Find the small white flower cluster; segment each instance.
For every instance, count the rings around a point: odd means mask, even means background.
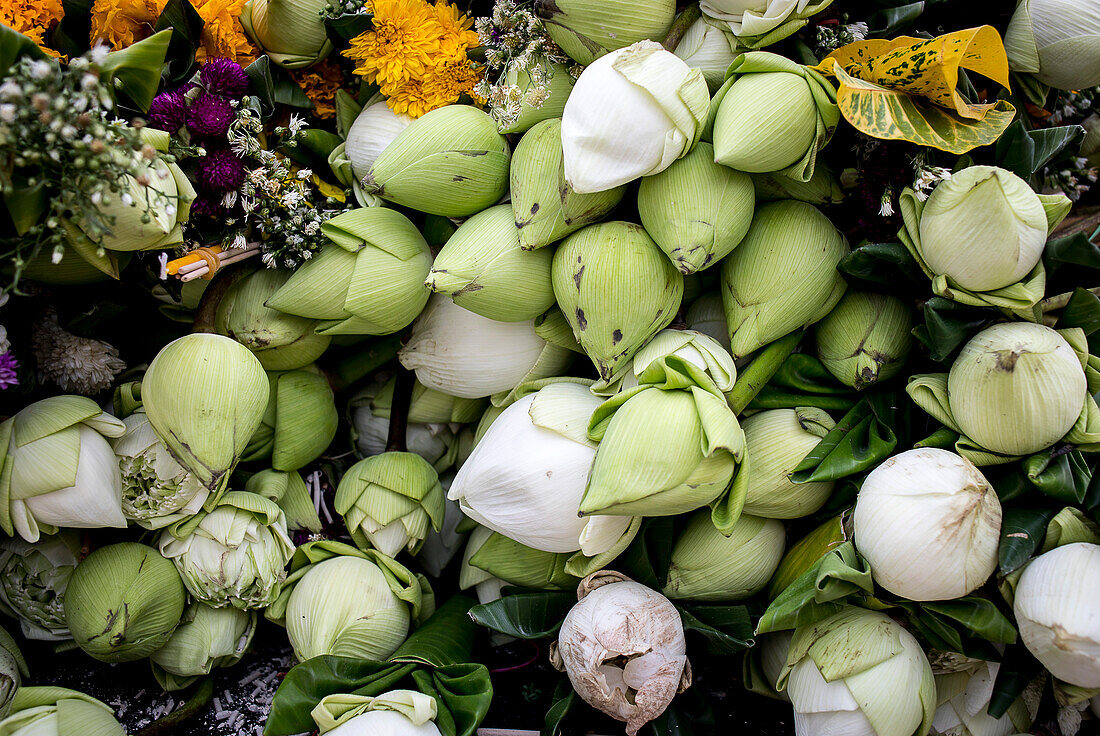
[[[912,157],[911,161],[914,173],[914,178],[911,186],[920,201],[925,201],[935,186],[939,183],[951,178],[952,174],[951,170],[940,166],[929,165],[926,160],[926,153],[922,150]]]
[[[869,25],[863,21],[849,24],[834,25],[817,25],[815,41],[817,54],[822,57],[848,44],[865,39],[869,31]]]

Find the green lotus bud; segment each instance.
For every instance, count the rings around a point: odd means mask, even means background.
[[[463,223],[439,252],[425,283],[433,291],[450,297],[457,305],[489,319],[507,322],[520,322],[534,319],[555,304],[551,281],[551,264],[553,255],[551,249],[525,250],[520,248],[519,231],[516,226],[511,205],[501,204],[480,212]]]
[[[809,181],[804,182],[779,172],[752,175],[757,202],[787,199],[794,199],[818,206],[835,204],[844,200],[845,195],[839,181],[827,165],[819,164],[814,168],[814,174]]]
[[[712,94],[718,90],[725,81],[726,71],[737,55],[738,43],[731,33],[714,21],[701,17],[688,28],[672,51],[686,62],[690,68],[699,69],[702,73]]]
[[[22,685],[22,678],[30,676],[27,664],[16,642],[6,630],[0,627],[0,719],[6,717],[10,711],[14,697]]]
[[[339,415],[334,402],[334,395],[327,378],[316,366],[308,366],[304,369],[268,374],[270,389],[268,404],[262,422],[250,440],[242,459],[249,462],[269,459],[272,468],[282,471],[298,470],[317,459],[332,442],[339,423]]]
[[[814,172],[816,156],[828,141],[839,120],[835,91],[831,84],[817,72],[779,55],[758,51],[745,54],[733,62],[728,73],[729,81],[715,98],[719,106],[715,115],[712,135],[716,162],[738,170],[753,173],[784,172],[796,179],[809,182]]]
[[[345,155],[351,164],[355,180],[360,181],[366,176],[375,161],[392,141],[415,119],[405,113],[395,113],[383,99],[363,108],[352,123],[347,133],[345,141]]]
[[[1071,203],[1064,195],[1044,200],[1023,180],[1007,170],[990,166],[972,166],[956,173],[936,187],[923,205],[916,204],[913,215],[902,208],[910,238],[916,233],[915,253],[932,274],[945,276],[956,287],[973,291],[991,291],[1015,284],[1029,274],[1040,261],[1051,225],[1048,220],[1047,207],[1057,210],[1057,222],[1068,213]]]
[[[706,374],[680,357],[667,357],[650,366],[640,377],[641,385],[608,399],[593,413],[589,426],[588,438],[600,442],[580,507],[581,514],[664,516],[691,511],[715,500],[728,488],[745,449],[744,434],[724,398]]]
[[[642,179],[638,192],[638,211],[646,231],[683,274],[690,274],[713,265],[730,253],[748,232],[752,220],[755,197],[752,181],[748,175],[714,163],[713,146],[701,141],[690,153],[659,174]]]
[[[289,532],[303,530],[317,534],[322,531],[322,525],[314,504],[313,492],[297,471],[285,472],[272,469],[267,469],[250,476],[244,486],[246,491],[257,494],[274,502],[283,510]]]
[[[215,332],[232,338],[249,348],[257,357],[265,370],[292,370],[310,364],[322,355],[331,341],[331,337],[315,334],[316,321],[280,312],[267,306],[266,302],[291,278],[292,271],[262,268],[245,277],[232,286],[219,303],[215,321]]]
[[[259,361],[248,349],[233,340],[220,335],[196,333],[175,340],[159,351],[142,380],[142,399],[149,421],[174,458],[211,492],[221,491],[247,444],[261,422],[268,402],[269,388],[267,378]]]
[[[422,285],[431,265],[431,254],[427,242],[408,218],[394,210],[378,207],[352,209],[322,224],[322,231],[334,243],[326,246],[293,274],[289,280],[265,303],[280,312],[323,321],[316,328],[321,334],[381,335],[394,333],[409,325],[425,306],[429,293]]]
[[[54,534],[59,527],[81,528],[126,527],[121,508],[121,479],[113,452],[105,437],[117,437],[125,431],[122,422],[103,412],[93,400],[80,396],[54,396],[31,404],[0,425],[0,461],[4,470],[0,478],[0,527],[10,536],[18,535],[29,542],[37,541],[41,533]]]
[[[474,214],[498,202],[507,191],[510,154],[507,141],[498,133],[496,123],[488,114],[468,105],[449,105],[429,112],[412,123],[395,138],[376,159],[363,181],[365,191],[386,200],[427,213],[450,217],[462,217]]]
[[[555,296],[579,343],[595,365],[601,378],[606,381],[614,380],[629,364],[630,358],[659,331],[670,323],[679,307],[683,292],[683,277],[639,225],[623,222],[611,222],[587,227],[571,236],[560,245],[554,255],[552,274]]]
[[[951,411],[962,433],[987,450],[1010,455],[1027,455],[1049,447],[1060,439],[1073,427],[1081,413],[1086,387],[1085,373],[1075,352],[1068,342],[1053,329],[1033,323],[1002,323],[983,330],[964,346],[949,373],[948,390]]]
[[[1100,84],[1100,11],[1092,4],[1075,2],[1071,0],[1019,0],[1004,37],[1004,43],[1010,66],[1014,71],[1031,72],[1044,84],[1063,90],[1082,90]]]
[[[709,509],[694,514],[685,529],[676,540],[672,549],[667,582],[662,592],[671,599],[733,601],[748,598],[763,589],[781,561],[785,543],[785,530],[782,522],[743,514],[739,518],[728,538],[713,525]]]
[[[78,646],[91,656],[105,662],[131,661],[147,657],[166,643],[182,617],[186,598],[184,584],[174,566],[153,548],[138,543],[118,543],[95,550],[79,564],[73,573],[64,597],[65,614],[68,627]]]
[[[78,564],[81,545],[77,531],[63,530],[58,535],[42,538],[32,545],[19,538],[0,541],[0,607],[19,620],[23,635],[29,639],[47,641],[64,641],[71,640],[64,613],[64,597],[73,572]]]
[[[443,522],[445,498],[437,473],[425,459],[411,452],[387,452],[360,461],[351,466],[340,480],[335,497],[335,509],[344,519],[350,534],[357,544],[364,549],[372,547],[392,558],[404,548],[416,555],[430,529],[440,530]]]
[[[250,645],[255,632],[257,616],[255,611],[245,611],[234,608],[213,608],[197,600],[187,608],[180,623],[166,644],[150,656],[154,676],[164,690],[171,691],[183,689],[204,675],[208,675],[216,667],[227,667],[237,663]]]
[[[509,65],[502,83],[519,91],[518,111],[514,113],[504,113],[507,117],[501,117],[494,108],[494,115],[498,120],[498,130],[503,134],[524,133],[540,122],[555,118],[560,118],[575,83],[575,79],[565,64],[549,64],[543,73],[549,75],[549,83],[536,87],[527,71],[519,70],[516,65]],[[532,104],[532,98],[542,101],[539,105]]]
[[[849,251],[846,240],[825,215],[811,205],[793,201],[781,201],[759,206],[747,236],[722,264],[721,289],[731,340],[731,352],[735,358],[741,358],[802,326],[819,321],[838,303],[846,288],[846,283],[835,267]]]
[[[912,315],[909,307],[899,299],[886,295],[864,292],[848,292],[835,307],[816,327],[817,355],[828,370],[841,382],[858,390],[862,390],[893,377],[903,368],[911,346]]]
[[[559,240],[587,225],[600,221],[622,200],[626,190],[626,184],[603,191],[585,194],[577,193],[565,178],[561,137],[561,120],[556,118],[544,121],[532,127],[519,142],[512,158],[510,172],[511,202],[521,247],[529,250],[543,247]]]
[[[563,51],[578,63],[586,66],[607,53],[645,39],[662,39],[673,23],[676,7],[675,0],[653,0],[644,4],[626,0],[535,0],[535,12],[543,21],[547,32]]]
[[[244,6],[239,18],[241,24],[249,36],[275,64],[292,69],[308,67],[329,55],[334,47],[328,38],[325,23],[320,13],[327,7],[326,0],[249,0]]]
[[[810,407],[799,407],[795,409],[779,409],[763,411],[744,419],[742,423],[750,462],[746,466],[747,479],[744,512],[765,518],[792,519],[804,517],[816,512],[828,499],[834,487],[834,481],[815,481],[799,484],[792,483],[790,476],[798,465],[806,456],[836,424],[824,410]]]
[[[673,356],[680,358],[704,372],[719,391],[726,392],[731,390],[736,380],[736,368],[732,357],[716,340],[702,333],[691,330],[666,329],[659,333],[639,350],[632,361],[632,368],[624,373],[621,380],[610,384],[600,381],[591,387],[591,392],[598,396],[607,396],[636,387],[647,368],[661,359]]]
[[[260,608],[268,605],[278,597],[281,583],[285,576],[284,568],[294,551],[294,546],[288,535],[284,513],[274,502],[252,493],[232,492],[226,494],[212,511],[197,515],[183,524],[166,530],[159,537],[160,552],[173,562],[192,596],[214,607],[232,606],[243,609]]]
[[[715,291],[704,294],[692,302],[685,314],[685,320],[689,329],[697,331],[707,335],[716,340],[725,350],[730,351],[730,332],[727,325],[721,294]]]
[[[127,433],[113,442],[122,478],[122,510],[125,517],[148,529],[159,529],[199,512],[210,494],[210,490],[177,462],[163,441],[158,437],[142,407],[123,420]]]
[[[22,687],[16,692],[11,704],[11,713],[0,722],[0,733],[4,736],[126,736],[126,732],[115,718],[111,708],[98,700],[79,692],[56,686]]]

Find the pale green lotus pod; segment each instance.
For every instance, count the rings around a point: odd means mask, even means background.
[[[688,153],[701,137],[710,105],[710,95],[701,71],[690,68],[679,58],[654,41],[640,41],[627,48],[616,50],[587,67],[578,80],[563,112],[561,129],[565,178],[577,192],[588,193],[609,190],[644,176],[657,174]]]
[[[720,286],[731,338],[731,352],[735,358],[741,358],[802,326],[815,323],[827,315],[842,297],[847,285],[835,267],[849,252],[848,242],[827,217],[810,204],[793,201],[780,201],[766,204],[758,208],[749,232],[741,243],[723,262]]]
[[[727,82],[715,97],[718,108],[715,114],[712,135],[716,162],[749,173],[782,172],[791,178],[806,182],[812,179],[818,154],[830,139],[840,119],[835,90],[829,81],[819,73],[782,56],[755,50],[737,58],[729,68]]]
[[[215,322],[215,331],[238,341],[254,353],[265,370],[292,370],[312,363],[323,354],[331,341],[331,336],[315,334],[316,320],[284,313],[268,307],[266,303],[293,275],[289,270],[261,268],[235,283],[219,301]]]
[[[1044,84],[1063,90],[1082,90],[1100,84],[1100,9],[1094,3],[1083,3],[1072,0],[1019,0],[1004,37],[1004,43],[1011,70],[1032,73]]]
[[[685,320],[689,329],[705,334],[716,340],[728,352],[730,348],[730,332],[727,326],[726,318],[721,295],[718,291],[713,291],[704,294],[693,301],[685,314]]]
[[[646,231],[683,274],[690,274],[714,265],[735,249],[748,231],[752,221],[755,197],[752,179],[746,174],[715,163],[713,146],[701,141],[687,156],[675,162],[661,173],[643,178],[638,191],[638,211]]]
[[[560,118],[575,83],[575,79],[566,65],[554,63],[546,66],[543,73],[549,75],[549,83],[542,88],[548,95],[545,99],[541,99],[543,93],[536,90],[529,73],[520,69],[515,65],[509,65],[502,81],[504,85],[515,87],[520,93],[519,111],[517,115],[498,120],[498,130],[503,134],[524,133],[540,122],[554,118]],[[542,101],[536,108],[532,101],[533,97]],[[494,117],[498,116],[495,108]]]
[[[743,509],[745,513],[767,518],[788,519],[800,518],[814,513],[827,501],[834,487],[834,481],[814,481],[798,484],[791,481],[790,476],[797,466],[835,425],[834,420],[823,410],[811,407],[800,407],[793,409],[777,409],[762,411],[742,420],[749,459],[745,469],[747,490]]]
[[[298,370],[268,373],[270,394],[263,420],[250,440],[241,460],[248,462],[267,460],[276,471],[295,471],[317,459],[332,442],[339,423],[339,415],[335,405],[333,392],[326,376],[316,366],[310,365]]]
[[[555,297],[578,342],[595,365],[601,379],[611,382],[627,368],[633,355],[658,332],[671,322],[680,305],[683,292],[683,277],[639,225],[623,222],[611,222],[587,227],[571,236],[560,245],[554,255],[552,274]]]
[[[321,334],[383,335],[397,332],[411,323],[424,307],[429,295],[423,283],[431,265],[431,253],[427,243],[410,219],[394,210],[380,207],[368,207],[348,211],[325,222],[321,229],[333,243],[324,246],[314,257],[294,272],[290,279],[266,302],[267,306],[285,313],[322,321],[316,328]]]
[[[849,291],[816,327],[817,355],[825,366],[840,382],[859,390],[863,390],[898,374],[904,366],[911,346],[912,313],[910,307],[896,297],[873,293]]]
[[[122,510],[125,517],[147,529],[159,529],[198,513],[210,495],[210,489],[176,461],[169,449],[156,433],[144,409],[140,408],[123,420],[126,430],[125,434],[112,443],[117,458],[122,480]]]
[[[334,46],[329,39],[321,12],[327,7],[326,0],[249,0],[244,6],[239,17],[241,25],[249,36],[275,64],[291,69],[307,68],[330,54]]]
[[[603,191],[585,194],[577,193],[565,178],[561,137],[561,118],[553,118],[539,123],[531,128],[518,143],[512,158],[510,173],[510,198],[521,247],[530,250],[544,247],[563,238],[587,225],[600,221],[622,200],[626,190],[626,184]]]
[[[317,726],[320,734],[332,736],[361,736],[367,734],[384,734],[388,736],[441,736],[441,730],[434,724],[438,711],[437,701],[434,697],[412,690],[394,690],[375,696],[348,694],[331,694],[321,699],[310,714]]]
[[[364,659],[385,660],[403,643],[412,625],[421,623],[434,612],[434,597],[425,577],[412,573],[399,563],[375,550],[361,551],[347,544],[327,540],[307,543],[297,549],[280,597],[265,612],[266,617],[285,626],[296,657],[300,661],[326,654]]]
[[[303,530],[320,534],[322,528],[311,490],[300,474],[295,471],[286,472],[273,469],[266,469],[250,476],[244,486],[245,490],[273,501],[284,511],[288,532]]]
[[[591,392],[599,396],[609,396],[620,391],[633,388],[639,384],[639,378],[649,366],[663,358],[676,356],[703,370],[721,392],[731,391],[736,380],[736,366],[728,351],[720,345],[718,341],[703,333],[692,330],[664,329],[640,349],[633,359],[631,369],[623,374],[620,380],[609,383],[600,380],[592,386]]]
[[[1044,296],[1045,274],[1041,259],[1048,235],[1069,212],[1072,202],[1064,195],[1037,195],[1024,180],[1007,170],[991,166],[971,166],[953,174],[951,178],[938,184],[925,201],[912,189],[904,190],[898,203],[905,223],[898,235],[923,270],[933,281],[933,291],[938,295],[971,305],[1021,309],[1031,307]]]
[[[794,199],[818,206],[841,203],[844,199],[845,194],[837,177],[826,164],[820,163],[815,166],[813,175],[809,181],[804,182],[777,172],[752,175],[755,193],[757,202],[787,199]]]
[[[739,53],[737,39],[719,23],[701,16],[689,27],[673,50],[676,55],[685,61],[691,69],[699,69],[702,73],[712,94],[724,83],[727,69]]]
[[[348,469],[338,484],[335,500],[335,509],[343,518],[354,541],[363,549],[373,548],[393,558],[404,548],[415,555],[419,550],[430,529],[441,530],[445,510],[445,496],[436,471],[425,459],[412,452],[386,452],[357,462]]]
[[[99,548],[84,559],[73,573],[64,597],[65,614],[68,627],[78,646],[91,656],[105,662],[131,661],[147,657],[166,643],[182,617],[186,599],[184,584],[174,566],[153,548],[142,544],[126,542]]]
[[[164,690],[173,691],[185,688],[216,668],[229,667],[241,660],[251,643],[256,628],[257,616],[256,611],[246,611],[231,607],[215,608],[196,600],[185,610],[181,622],[165,645],[149,656],[154,676]]]
[[[399,353],[399,359],[404,367],[415,372],[418,381],[429,388],[458,397],[472,399],[507,393],[525,381],[559,375],[572,362],[573,352],[540,336],[534,320],[522,322],[502,322],[488,319],[462,308],[444,296],[435,294],[413,327],[411,337]]]
[[[753,38],[762,37],[753,46],[772,44],[790,35],[806,24],[808,18],[826,8],[833,0],[701,0],[700,6],[704,16],[724,25],[743,43],[749,43]]]
[[[0,424],[0,461],[4,470],[0,478],[0,529],[10,536],[17,535],[30,542],[37,542],[41,533],[54,534],[60,527],[81,528],[126,527],[126,520],[121,511],[122,483],[114,453],[105,437],[119,437],[125,430],[123,423],[102,411],[92,399],[80,396],[65,395],[52,397],[35,402]]]
[[[673,600],[737,601],[750,597],[764,588],[781,561],[785,545],[785,528],[780,521],[741,514],[728,537],[714,527],[709,509],[694,514],[673,545],[666,584],[661,592]]]
[[[18,538],[4,540],[0,545],[0,608],[18,620],[23,634],[28,639],[57,642],[72,640],[64,615],[64,597],[71,577],[80,559],[81,543],[78,532],[71,530],[63,530],[56,535],[42,538],[32,544]]]
[[[261,608],[270,604],[278,597],[285,574],[284,568],[294,551],[294,546],[288,535],[285,516],[281,508],[270,500],[253,493],[235,491],[226,494],[212,511],[201,513],[162,532],[158,541],[161,553],[173,562],[192,596],[214,607],[232,606],[243,609]]]
[[[776,688],[787,693],[794,707],[795,721],[800,733],[854,733],[881,736],[918,736],[928,733],[937,705],[935,681],[924,650],[911,634],[885,614],[849,605],[823,621],[796,629]]]
[[[0,721],[0,735],[5,736],[126,736],[126,731],[115,718],[113,710],[102,702],[80,692],[56,686],[19,687],[12,700],[10,714]]]
[[[379,156],[398,135],[413,122],[414,118],[404,113],[395,113],[387,104],[384,99],[364,107],[351,124],[345,138],[345,155],[350,162],[355,180],[361,182]]]
[[[269,391],[268,379],[258,359],[246,348],[230,338],[209,333],[194,333],[175,340],[161,349],[150,365],[142,381],[141,394],[143,405],[154,430],[178,462],[214,494],[224,489],[230,474],[262,420],[267,407]]]
[[[497,131],[496,123],[487,113],[468,105],[449,105],[429,112],[409,125],[379,155],[363,180],[364,190],[388,201],[423,212],[448,217],[466,217],[497,203],[507,191],[510,154],[508,143]]]
[[[6,630],[0,627],[0,719],[6,717],[10,711],[14,697],[22,685],[22,679],[29,676],[27,663],[16,642]]]
[[[963,669],[956,671],[946,671],[935,675],[938,707],[934,716],[931,733],[937,736],[952,734],[960,736],[1007,736],[1011,734],[1028,733],[1032,724],[1032,718],[1022,698],[1014,699],[1004,714],[998,718],[989,715],[988,710],[1001,663],[971,660],[961,665]]]
[[[608,398],[593,414],[588,428],[589,439],[600,442],[580,507],[581,514],[668,516],[690,511],[719,499],[730,486],[745,450],[745,436],[725,398],[705,372],[681,357],[668,356],[650,365],[639,378],[641,385]]]
[[[642,4],[628,0],[535,0],[535,12],[542,20],[548,34],[566,54],[578,63],[586,66],[605,54],[645,39],[662,39],[673,23],[676,11],[675,0],[654,0]]]
[[[554,305],[554,293],[551,284],[551,265],[553,254],[550,249],[526,250],[521,248],[511,204],[501,204],[485,210],[466,220],[450,238],[437,255],[425,283],[431,291],[448,296],[459,306],[487,318],[505,322],[520,322],[534,319]]]

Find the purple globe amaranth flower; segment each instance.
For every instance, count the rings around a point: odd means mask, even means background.
[[[11,352],[7,351],[0,355],[0,390],[19,385],[19,382],[17,374],[18,362]]]
[[[235,111],[230,103],[222,97],[208,93],[204,93],[194,100],[188,110],[187,119],[187,127],[193,134],[203,137],[220,137],[225,135],[235,115]]]
[[[209,188],[222,191],[234,190],[240,187],[245,177],[245,169],[244,162],[240,159],[229,148],[221,148],[211,152],[200,160],[198,167],[200,182]]]
[[[186,99],[180,89],[170,92],[166,92],[156,96],[150,106],[148,119],[151,126],[172,133],[177,132],[186,122],[188,111]]]
[[[204,86],[208,92],[229,97],[239,97],[247,90],[248,78],[242,67],[237,63],[229,59],[217,58],[209,61],[201,66],[199,76]]]
[[[222,217],[228,214],[228,208],[223,204],[221,195],[214,193],[202,193],[191,203],[190,214],[192,217],[201,216],[216,218]]]

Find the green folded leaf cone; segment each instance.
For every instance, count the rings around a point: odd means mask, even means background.
[[[624,222],[612,222],[586,227],[561,243],[554,255],[552,277],[555,296],[578,342],[595,365],[601,379],[609,382],[625,370],[634,354],[659,331],[671,322],[680,305],[683,293],[683,277],[640,226]]]
[[[834,87],[820,74],[785,57],[767,52],[755,51],[737,57],[728,69],[726,83],[716,96],[718,107],[713,119],[714,161],[740,171],[755,173],[781,172],[794,179],[808,183],[813,177],[817,155],[830,139],[840,119]]]
[[[638,191],[638,208],[642,223],[648,233],[682,273],[689,274],[712,266],[731,252],[748,232],[752,219],[755,197],[752,180],[748,175],[714,163],[714,150],[710,143],[699,142],[689,154],[673,163],[661,173],[643,178]]]
[[[689,329],[703,333],[714,339],[728,352],[730,348],[730,332],[727,325],[721,294],[716,291],[712,291],[704,294],[693,301],[685,314],[685,320]]]
[[[0,477],[0,529],[12,537],[17,535],[30,542],[36,542],[42,533],[53,534],[59,527],[82,528],[126,527],[121,508],[122,484],[116,460],[106,437],[119,437],[125,430],[123,423],[102,411],[93,399],[70,395],[52,397],[30,404],[0,425],[0,457],[4,470]]]
[[[818,357],[829,371],[841,382],[858,390],[866,389],[897,374],[903,368],[911,346],[912,317],[910,308],[899,299],[881,294],[849,291],[816,328],[816,344]]]
[[[83,693],[57,686],[21,687],[12,700],[10,714],[0,721],[0,733],[4,736],[126,736],[126,732],[120,723],[115,719],[113,710],[105,704]]]
[[[322,524],[315,507],[312,494],[301,474],[295,471],[285,472],[272,469],[266,469],[252,475],[245,483],[244,490],[261,496],[274,502],[283,510],[289,532],[304,530],[314,533],[321,533]]]
[[[316,321],[278,311],[267,306],[266,302],[292,277],[292,271],[263,268],[252,273],[232,286],[219,303],[215,321],[215,331],[238,341],[254,353],[265,370],[292,370],[310,364],[323,354],[331,341],[331,337],[315,334]]]
[[[549,83],[544,87],[548,92],[548,97],[537,107],[530,102],[528,92],[532,84],[531,74],[514,66],[509,66],[502,83],[518,88],[521,92],[518,115],[512,121],[508,122],[498,120],[498,130],[503,134],[524,133],[543,121],[561,117],[566,102],[576,81],[566,64],[547,64],[543,73],[549,75]]]
[[[790,476],[809,452],[813,450],[835,425],[834,420],[823,410],[811,407],[800,407],[793,409],[777,409],[758,412],[742,420],[749,462],[746,469],[744,513],[768,518],[787,519],[800,518],[814,513],[827,501],[834,487],[834,481],[814,481],[798,484],[794,483]]]
[[[424,307],[430,293],[423,285],[431,265],[431,253],[427,242],[409,219],[396,211],[380,207],[352,209],[322,224],[322,231],[332,242],[296,271],[286,283],[266,301],[266,305],[281,312],[321,321],[316,328],[319,333],[327,335],[382,335],[394,333],[409,325]]]
[[[232,607],[214,608],[197,601],[190,604],[184,613],[181,622],[165,645],[153,653],[150,658],[153,674],[163,689],[170,691],[183,689],[203,675],[208,675],[216,667],[227,667],[237,663],[250,645],[256,628],[257,615],[255,611],[245,611]]]
[[[267,405],[269,389],[267,378],[259,361],[247,348],[224,336],[196,332],[176,340],[161,349],[150,365],[142,382],[143,405],[154,430],[178,462],[214,494],[221,491],[250,439],[261,422]]]
[[[55,536],[43,537],[32,545],[19,538],[4,540],[0,546],[0,609],[17,618],[24,636],[29,639],[45,641],[66,641],[71,640],[64,613],[64,597],[72,575],[79,561],[80,541],[78,533],[71,530],[64,530]]]
[[[507,192],[510,155],[508,143],[497,131],[496,122],[487,114],[469,105],[450,105],[432,111],[417,119],[401,132],[378,157],[363,180],[365,190],[388,201],[423,212],[448,217],[462,217],[474,214],[496,203]]]
[[[794,707],[796,723],[808,732],[863,733],[881,736],[917,736],[928,733],[937,704],[933,673],[922,648],[914,637],[885,614],[847,606],[839,612],[814,625],[796,629],[777,684],[780,691],[786,691]]]
[[[1031,727],[1033,721],[1022,698],[1014,699],[1005,713],[997,719],[988,714],[988,710],[1002,663],[970,660],[960,664],[961,669],[935,673],[938,706],[933,721],[932,732],[938,734],[955,733],[961,736],[979,736],[1002,733],[1008,734],[1027,733]],[[954,664],[948,658],[952,655],[946,655],[948,661],[940,665],[950,667]]]
[[[1004,37],[1004,43],[1010,66],[1014,71],[1031,72],[1044,84],[1063,90],[1082,90],[1100,84],[1100,11],[1092,5],[1058,0],[1019,0]]]
[[[138,543],[119,543],[97,549],[82,561],[73,573],[64,597],[65,616],[70,631],[78,646],[91,656],[104,662],[125,662],[147,657],[166,643],[182,617],[187,591],[174,566],[153,548]]]
[[[709,510],[703,510],[694,514],[672,548],[667,582],[662,592],[672,600],[734,601],[748,598],[764,588],[782,559],[785,542],[785,530],[781,522],[742,514],[728,537],[714,527]]]
[[[591,391],[598,396],[608,396],[638,386],[640,378],[651,365],[669,357],[680,358],[705,373],[719,391],[728,392],[733,388],[737,375],[736,367],[732,357],[715,338],[694,330],[664,329],[638,351],[632,360],[631,369],[623,373],[620,378],[610,383],[600,380],[591,387]]]
[[[534,319],[555,304],[551,278],[552,250],[522,250],[511,204],[502,204],[487,209],[466,220],[450,238],[438,254],[426,280],[426,286],[434,292],[448,296],[458,305],[477,314],[497,321],[516,322]]]
[[[158,437],[143,407],[123,419],[126,430],[125,434],[112,442],[122,477],[122,512],[126,518],[148,529],[159,529],[199,512],[210,494],[210,489],[177,462],[163,441]]]
[[[395,557],[403,548],[416,555],[431,528],[438,532],[443,526],[445,495],[435,469],[423,458],[412,452],[387,452],[362,460],[351,466],[340,480],[335,496],[335,509],[344,519],[349,532],[357,545],[365,549],[373,548],[390,557]]]
[[[245,462],[268,460],[273,469],[286,472],[297,470],[317,459],[331,443],[338,427],[339,417],[334,400],[334,394],[326,376],[313,365],[301,369],[268,374],[270,389],[268,404],[261,423],[252,437],[242,457]]]
[[[273,63],[292,69],[308,67],[326,57],[333,50],[333,43],[329,40],[321,13],[326,7],[325,0],[248,0],[240,14],[240,22],[248,35],[265,53]]]
[[[539,123],[531,128],[518,143],[512,157],[510,171],[510,199],[521,248],[529,250],[538,249],[557,241],[586,226],[602,219],[622,200],[626,190],[625,185],[598,192],[586,194],[577,193],[566,180],[564,170],[560,118],[553,118]]]
[[[588,65],[604,54],[642,40],[663,38],[673,23],[676,7],[674,0],[654,0],[641,5],[627,0],[535,0],[535,12],[543,21],[547,32],[563,51],[579,64]]]
[[[243,609],[261,608],[270,604],[278,597],[285,574],[284,569],[295,549],[288,535],[284,512],[274,502],[252,493],[235,491],[226,494],[212,511],[202,513],[161,533],[158,543],[162,555],[173,562],[191,595],[213,607],[232,606]]]
[[[825,215],[811,205],[794,201],[780,201],[766,204],[758,208],[748,233],[739,245],[723,262],[720,286],[731,338],[731,352],[735,358],[741,358],[801,327],[819,321],[838,303],[847,285],[835,267],[849,251],[846,240]]]
[[[336,736],[353,736],[357,734],[385,734],[389,736],[441,736],[441,730],[434,724],[439,712],[436,698],[413,690],[392,690],[376,696],[349,694],[336,694],[324,696],[311,713],[321,735],[332,734]]]

